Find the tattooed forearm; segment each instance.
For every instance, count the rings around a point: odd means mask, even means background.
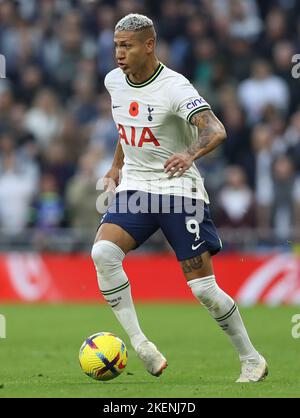
[[[198,127],[199,131],[199,136],[197,140],[187,149],[187,153],[192,156],[194,160],[206,154],[216,148],[226,137],[226,133],[224,128],[221,122],[217,118],[211,110],[205,110],[194,115],[191,120],[192,124]]]

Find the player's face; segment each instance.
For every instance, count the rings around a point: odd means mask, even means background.
[[[147,41],[143,41],[137,33],[126,31],[121,32],[116,32],[114,38],[116,58],[118,65],[126,75],[133,74],[139,71],[140,68],[142,68],[147,58],[149,52],[148,49]]]

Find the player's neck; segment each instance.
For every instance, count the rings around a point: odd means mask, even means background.
[[[154,74],[158,67],[160,63],[158,59],[156,57],[152,57],[154,58],[150,61],[136,73],[135,74],[131,74],[130,73],[129,78],[131,82],[139,84],[142,83],[150,78]]]

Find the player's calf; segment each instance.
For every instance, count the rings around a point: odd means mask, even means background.
[[[262,358],[251,343],[241,317],[237,306],[232,298],[221,289],[220,289],[215,280],[215,276],[202,277],[198,279],[190,280],[188,283],[193,293],[206,308],[222,329],[227,334],[238,353],[242,364],[242,371],[245,364],[253,370],[254,376],[251,380],[261,380],[262,375],[266,375]]]
[[[100,290],[104,298],[109,304],[118,320],[128,335],[134,348],[139,344],[147,339],[141,330],[136,314],[131,294],[130,284],[122,265],[125,254],[117,245],[112,242],[105,240],[100,240],[94,244],[91,255],[94,262],[97,273],[98,282]]]

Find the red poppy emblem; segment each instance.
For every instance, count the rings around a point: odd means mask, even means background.
[[[136,117],[138,115],[139,111],[139,106],[137,102],[131,102],[129,110],[130,115],[134,117]]]

